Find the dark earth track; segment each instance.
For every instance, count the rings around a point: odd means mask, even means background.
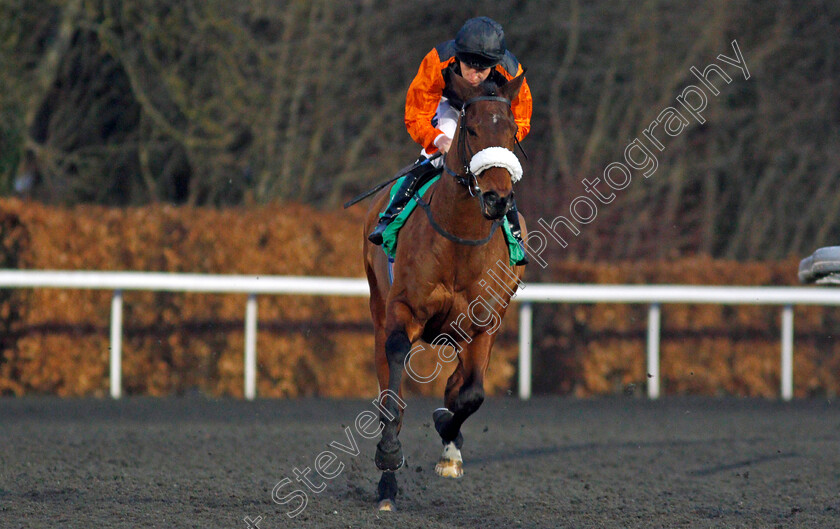
[[[0,527],[70,527],[249,528],[267,529],[289,527],[494,528],[498,527],[641,528],[707,528],[840,527],[840,405],[834,401],[812,400],[789,403],[748,399],[666,398],[653,402],[631,397],[596,400],[538,398],[526,403],[510,398],[489,399],[464,427],[465,476],[459,480],[444,480],[433,473],[441,445],[431,425],[431,413],[440,401],[409,399],[401,438],[408,463],[398,474],[401,489],[396,513],[375,512],[374,492],[379,476],[372,462],[376,441],[363,439],[353,429],[357,414],[375,409],[369,400],[341,401],[309,399],[247,402],[190,397],[176,399],[129,398],[119,401],[83,399],[32,398],[0,400]],[[284,478],[295,479],[294,468],[314,467],[316,457],[333,441],[350,446],[344,427],[349,426],[361,452],[355,457],[330,447],[344,467],[336,478],[326,481],[311,472],[308,476],[315,485],[327,485],[319,495],[308,491],[309,504],[294,520],[286,516],[299,502],[282,505],[272,502],[272,488]],[[281,494],[305,487],[294,481]]]

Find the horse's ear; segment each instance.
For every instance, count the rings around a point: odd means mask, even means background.
[[[499,92],[505,97],[511,101],[515,100],[521,88],[525,78],[526,69],[523,69],[522,73],[518,76],[512,79],[499,88]]]

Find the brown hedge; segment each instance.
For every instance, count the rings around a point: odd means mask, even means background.
[[[166,206],[120,209],[86,206],[65,209],[8,199],[0,201],[0,260],[7,269],[122,270],[269,275],[361,276],[362,209],[326,213],[296,203],[223,210]],[[245,296],[138,292],[126,292],[124,310],[123,383],[128,394],[168,395],[196,391],[212,395],[242,395]],[[110,291],[4,290],[0,296],[0,394],[44,393],[68,396],[107,395]],[[322,396],[341,397],[374,395],[377,387],[372,360],[372,331],[366,299],[310,297],[263,296],[259,297],[258,392],[263,397]],[[668,305],[663,308],[662,372],[664,392],[774,396],[779,393],[779,308]],[[646,307],[606,304],[565,306],[537,305],[535,312],[535,390],[589,396],[621,392],[642,394],[647,379],[644,364]],[[555,262],[546,271],[528,270],[542,281],[578,283],[665,283],[767,285],[795,284],[796,259],[777,263],[740,263],[693,258],[666,262],[617,263]],[[797,395],[835,395],[840,390],[837,313],[830,308],[796,308],[795,391]],[[488,391],[498,394],[514,388],[517,349],[515,313],[511,312],[505,320],[488,372]],[[427,384],[409,384],[409,392],[441,396],[446,376]],[[430,372],[433,359],[425,356],[415,365],[419,372]]]

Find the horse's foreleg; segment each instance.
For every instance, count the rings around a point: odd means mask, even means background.
[[[459,436],[460,428],[469,416],[476,412],[484,401],[485,395],[483,384],[491,347],[495,339],[495,335],[481,334],[468,346],[463,348],[459,356],[459,365],[448,381],[445,396],[445,405],[450,414],[438,414],[449,417],[443,417],[437,422],[436,426],[441,437],[444,442],[454,442]]]
[[[463,436],[459,430],[466,419],[478,409],[484,401],[485,395],[483,387],[483,379],[472,379],[468,385],[464,385],[458,393],[453,403],[447,407],[436,410],[433,415],[435,426],[442,439],[444,447],[440,458],[435,468],[437,475],[456,478],[463,476],[463,462],[460,450],[463,444]]]
[[[404,458],[398,436],[401,427],[403,410],[405,404],[401,399],[401,384],[405,360],[410,351],[412,340],[418,337],[421,327],[413,318],[409,309],[403,305],[395,304],[388,316],[385,335],[384,354],[388,372],[387,387],[380,395],[381,411],[380,419],[383,426],[381,439],[377,446],[375,461],[378,468],[383,471],[377,492],[380,510],[392,510],[397,492],[397,484],[394,472],[404,465]]]
[[[387,389],[380,393],[380,399],[381,410],[380,419],[383,425],[381,440],[377,445],[375,460],[377,467],[383,471],[377,489],[378,510],[383,511],[390,511],[395,509],[395,500],[398,489],[395,472],[404,464],[404,458],[398,436],[402,418],[402,412],[399,399],[402,372],[404,359],[408,353],[410,346],[407,336],[404,332],[391,333],[385,343],[385,354],[387,361],[388,376]]]
[[[491,335],[482,335],[461,352],[458,367],[448,381],[446,389],[445,400],[446,408],[437,409],[433,416],[436,429],[440,435],[444,445],[443,453],[436,467],[436,474],[446,477],[459,477],[463,474],[460,450],[463,444],[463,437],[460,430],[467,418],[478,410],[485,398],[483,383],[490,352],[495,337]]]
[[[402,418],[402,409],[398,398],[392,398],[399,395],[401,390],[401,382],[405,359],[411,347],[411,343],[403,330],[391,332],[385,343],[385,351],[389,371],[387,391],[380,398],[380,402],[384,405],[380,417],[383,427],[381,439],[377,446],[375,461],[378,468],[384,471],[395,471],[403,465],[404,460],[398,436]]]
[[[455,442],[459,449],[462,445],[463,439],[460,433],[460,428],[469,416],[476,412],[486,398],[483,386],[483,378],[476,377],[471,379],[461,387],[453,403],[436,411],[436,427],[444,443]]]

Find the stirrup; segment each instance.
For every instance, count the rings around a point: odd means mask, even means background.
[[[383,236],[392,219],[387,217],[381,217],[375,228],[368,236],[368,240],[375,245],[379,246],[383,244],[384,240]]]

